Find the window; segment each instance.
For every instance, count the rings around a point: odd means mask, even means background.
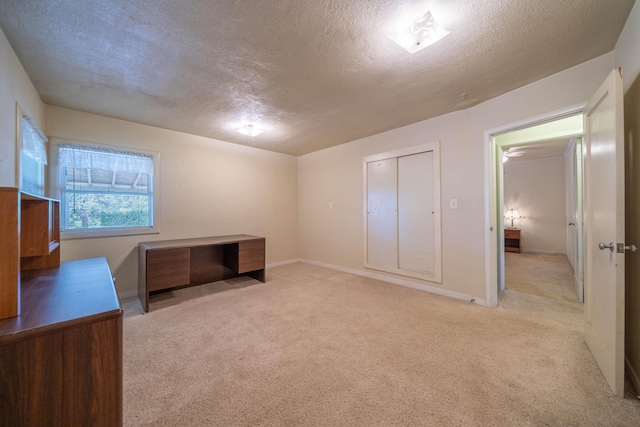
[[[45,143],[47,139],[32,121],[29,117],[22,115],[20,123],[20,180],[19,187],[21,191],[41,196],[44,196],[45,180],[45,166],[47,163],[47,155]]]
[[[151,233],[156,232],[154,196],[157,153],[133,151],[123,148],[100,146],[90,144],[55,141],[57,147],[56,166],[56,179],[61,205],[61,230],[65,238],[88,237]]]

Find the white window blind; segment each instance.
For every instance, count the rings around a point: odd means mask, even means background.
[[[37,195],[44,195],[45,180],[44,167],[47,163],[47,155],[45,143],[47,139],[28,116],[21,117],[21,151],[20,155],[21,161],[20,175],[21,180],[20,187],[21,191],[27,192]]]
[[[91,230],[113,228],[146,228],[153,227],[153,181],[154,165],[152,156],[145,154],[101,147],[63,144],[59,146],[58,161],[61,193],[62,231],[70,231]]]

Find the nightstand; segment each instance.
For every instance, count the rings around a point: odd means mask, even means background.
[[[504,244],[506,252],[513,252],[520,253],[521,251],[520,247],[521,231],[520,229],[504,229],[504,236],[505,242]]]

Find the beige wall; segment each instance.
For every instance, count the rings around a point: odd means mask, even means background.
[[[507,126],[558,110],[585,103],[614,66],[613,52],[462,111],[452,113],[332,148],[298,157],[299,253],[301,258],[349,269],[370,272],[363,268],[363,204],[362,158],[369,155],[428,142],[441,140],[442,180],[442,201],[443,283],[439,284],[406,278],[417,287],[430,287],[473,297],[480,302],[485,300],[488,250],[488,158],[487,131]],[[458,199],[458,209],[450,210],[448,201],[453,198]],[[331,201],[335,209],[327,208]]]
[[[625,112],[626,177],[625,182],[626,195],[625,200],[625,210],[626,224],[625,239],[627,244],[634,244],[640,247],[640,77],[638,77],[626,93],[624,106]],[[640,390],[640,251],[633,253],[627,252],[625,256],[626,305],[625,338],[625,350],[627,363],[636,390]]]
[[[640,2],[636,2],[629,16],[621,34],[616,44],[614,52],[615,56],[615,65],[623,67],[623,74],[624,90],[626,93],[640,74],[640,51],[638,41],[640,38]]]
[[[15,177],[16,173],[16,103],[20,104],[21,112],[28,115],[42,130],[44,119],[44,105],[4,35],[0,29],[0,186],[13,187],[17,185]]]
[[[137,285],[137,243],[141,241],[232,234],[252,234],[267,237],[267,264],[297,259],[297,183],[295,157],[191,135],[62,108],[47,106],[45,132],[49,137],[53,137],[155,151],[160,153],[160,191],[155,194],[160,196],[160,234],[121,237],[63,240],[61,246],[62,260],[106,256],[117,280],[118,293],[126,295],[132,294]]]
[[[523,252],[552,253],[566,253],[566,230],[565,161],[564,157],[528,161],[510,162],[504,163],[504,209],[515,208],[524,217],[515,221],[514,225],[521,229],[521,243]],[[509,220],[505,220],[505,225],[511,224]]]
[[[625,220],[626,226],[625,239],[627,244],[635,244],[640,247],[640,102],[640,51],[638,41],[640,37],[640,2],[636,2],[615,48],[615,64],[623,67],[625,120],[626,170]],[[640,393],[640,252],[630,253],[625,254],[625,278],[626,285],[625,308],[625,354],[628,371],[636,389]]]

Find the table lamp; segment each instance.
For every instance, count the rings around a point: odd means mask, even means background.
[[[508,210],[507,210],[504,217],[506,219],[510,219],[511,221],[511,225],[509,228],[513,229],[514,227],[514,219],[518,219],[521,218],[521,217],[517,210],[516,210],[512,208]]]

